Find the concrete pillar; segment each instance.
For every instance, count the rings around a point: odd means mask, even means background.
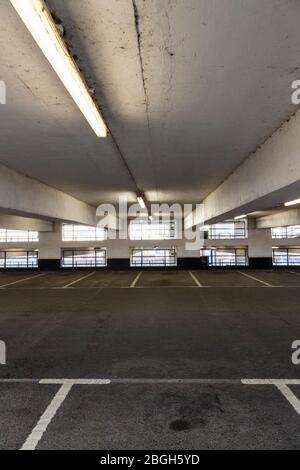
[[[249,267],[256,269],[270,269],[272,266],[272,244],[271,229],[257,229],[255,219],[248,219],[248,247]]]
[[[61,227],[61,223],[53,223],[53,232],[39,232],[39,269],[60,269],[61,252],[62,238]]]

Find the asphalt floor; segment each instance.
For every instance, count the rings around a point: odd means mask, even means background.
[[[286,270],[277,271],[245,270],[236,271],[114,271],[6,272],[0,272],[0,339],[6,343],[6,365],[0,365],[0,449],[34,448],[41,449],[254,449],[300,449],[300,366],[291,362],[293,341],[300,340],[300,271]],[[254,384],[243,379],[257,379]]]

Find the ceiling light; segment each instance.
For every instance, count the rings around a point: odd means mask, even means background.
[[[285,203],[284,205],[286,206],[290,206],[300,204],[300,199],[295,199],[297,200],[293,200]]]
[[[247,217],[247,215],[240,215],[235,217],[234,216],[234,220],[237,220],[242,219]]]
[[[141,208],[144,209],[146,208],[146,205],[142,196],[137,196],[137,200]]]
[[[43,0],[9,0],[21,18],[27,28],[66,88],[81,111],[98,137],[107,137],[107,128],[101,115],[96,105],[90,95],[87,86],[82,77],[76,65],[58,31],[55,23]]]

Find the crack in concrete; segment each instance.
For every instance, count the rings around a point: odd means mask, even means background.
[[[146,115],[148,132],[149,138],[149,152],[152,164],[152,169],[155,181],[156,194],[158,194],[157,182],[157,178],[155,168],[153,156],[151,148],[151,131],[149,109],[149,100],[147,87],[145,74],[145,70],[143,58],[142,53],[141,34],[140,25],[140,18],[137,4],[136,0],[132,0],[132,4],[133,8],[134,16],[135,29],[136,33],[138,50],[139,60],[141,72],[142,83],[145,100]]]
[[[144,64],[142,55],[141,44],[141,34],[140,27],[139,14],[137,5],[136,0],[132,0],[133,10],[134,11],[135,27],[137,39],[139,58],[140,65],[141,71],[142,81],[145,98],[145,103],[147,115],[148,125],[149,128],[149,116],[148,112],[149,108],[149,102],[147,90],[146,80],[145,75]]]

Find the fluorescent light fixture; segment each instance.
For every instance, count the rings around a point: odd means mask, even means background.
[[[243,214],[245,215],[241,215],[234,217],[234,220],[237,220],[242,219],[247,217],[247,215]]]
[[[295,205],[300,204],[300,199],[295,199],[297,200],[293,200],[285,203],[284,205],[287,206],[291,206]]]
[[[137,200],[139,204],[142,209],[145,209],[146,207],[144,200],[142,196],[137,196]]]
[[[87,86],[82,77],[62,38],[60,36],[53,19],[45,4],[44,0],[9,0],[19,15],[36,42],[66,88],[98,137],[107,137],[107,128],[101,115],[99,110],[90,95]]]

